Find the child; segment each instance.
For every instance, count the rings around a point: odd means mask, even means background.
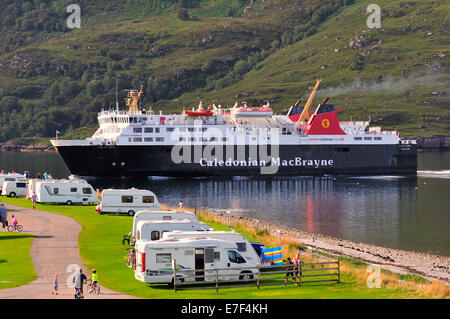
[[[13,215],[11,215],[12,219],[11,221],[13,225],[14,229],[18,228],[17,227],[18,222],[17,218]]]
[[[55,274],[54,277],[54,288],[51,293],[55,295],[58,295],[58,274]]]

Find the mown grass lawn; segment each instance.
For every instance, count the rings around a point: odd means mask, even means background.
[[[79,239],[80,254],[86,266],[90,269],[97,269],[100,283],[104,286],[115,291],[143,298],[159,298],[163,299],[176,298],[276,298],[288,299],[303,298],[410,298],[420,297],[417,293],[404,290],[397,290],[384,288],[372,289],[367,288],[366,283],[359,281],[355,277],[347,275],[341,276],[341,283],[310,284],[299,287],[293,285],[283,286],[262,286],[259,290],[255,287],[241,287],[220,289],[217,294],[214,288],[202,290],[183,290],[175,292],[165,285],[148,285],[135,279],[133,271],[126,266],[127,246],[121,243],[122,235],[128,234],[132,226],[132,218],[128,216],[104,215],[98,215],[94,210],[94,206],[74,206],[38,205],[38,209],[61,214],[74,218],[83,226]],[[31,203],[24,199],[1,198],[2,202],[31,208]],[[29,249],[20,251],[21,258],[27,259],[30,264]],[[227,226],[219,224],[211,224],[215,229],[226,230]],[[33,272],[31,269],[27,270],[23,269],[23,273]]]
[[[0,231],[0,289],[17,287],[23,285],[37,278],[30,256],[30,251],[34,236],[28,234],[22,233],[3,231]]]

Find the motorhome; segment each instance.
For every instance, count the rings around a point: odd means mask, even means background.
[[[35,190],[37,197],[37,202],[42,203],[58,203],[70,205],[77,203],[90,204],[99,202],[99,199],[95,191],[90,184],[89,184],[84,180],[62,180],[57,179],[53,180],[37,180],[35,183]]]
[[[1,195],[11,197],[21,197],[26,195],[27,189],[27,182],[25,181],[5,181],[2,186],[2,190]]]
[[[178,239],[165,239],[157,241],[138,241],[136,244],[136,259],[135,278],[146,283],[173,283],[174,278],[172,266],[172,262],[176,263],[176,268],[183,271],[177,273],[176,282],[196,282],[215,281],[216,269],[221,269],[218,274],[218,279],[222,281],[228,280],[232,281],[243,280],[255,280],[257,275],[255,263],[249,261],[238,252],[236,243],[217,239],[206,238],[202,239],[182,238]]]
[[[7,181],[26,181],[26,177],[22,174],[14,173],[9,173],[5,174],[0,174],[0,187],[2,187],[4,182]]]
[[[183,220],[198,221],[198,217],[195,214],[188,212],[172,210],[174,211],[163,211],[161,210],[157,211],[147,210],[143,210],[138,212],[134,216],[133,221],[133,225],[131,235],[132,240],[135,240],[137,223],[141,221],[161,220],[165,221],[176,220]]]
[[[166,221],[162,220],[148,220],[146,221],[138,221],[136,228],[136,241],[143,240],[151,240],[153,241],[161,239],[164,233],[169,232],[176,230],[193,231],[209,231],[213,229],[210,226],[204,223],[198,221],[186,220],[170,220]]]
[[[260,258],[250,242],[248,240],[246,237],[234,231],[213,231],[215,230],[200,233],[191,231],[186,231],[176,230],[171,232],[165,232],[162,237],[162,239],[181,238],[203,238],[207,237],[213,239],[219,239],[229,241],[236,243],[237,247],[237,251],[244,257],[248,260],[256,263],[260,263]]]
[[[109,212],[112,213],[126,213],[131,216],[134,216],[136,212],[143,210],[155,210],[159,211],[162,210],[160,203],[154,193],[148,190],[142,190],[134,188],[129,189],[106,189],[101,192],[101,203],[96,207],[96,211],[100,214]]]

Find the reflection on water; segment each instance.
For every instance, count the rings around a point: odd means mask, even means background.
[[[307,231],[359,242],[365,242],[389,247],[450,255],[450,237],[449,233],[450,217],[448,189],[450,185],[450,152],[443,153],[419,153],[419,177],[382,176],[372,177],[330,177],[280,178],[263,180],[242,178],[228,179],[170,179],[166,178],[148,179],[122,179],[110,180],[94,179],[90,181],[94,188],[146,188],[155,192],[161,202],[175,206],[182,199],[186,206],[230,210],[233,215],[250,217]],[[67,177],[68,171],[57,154],[53,153],[36,154],[8,153],[0,153],[0,168],[19,171],[29,168],[34,174],[39,170],[52,172],[55,177]]]

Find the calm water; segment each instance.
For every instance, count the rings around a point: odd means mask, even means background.
[[[90,181],[94,188],[105,188],[110,187],[123,188],[128,187],[147,188],[153,191],[163,203],[176,206],[181,199],[187,206],[230,210],[233,215],[250,217],[269,222],[285,225],[294,228],[358,242],[365,242],[388,247],[428,252],[450,256],[450,152],[419,153],[419,172],[417,178],[389,177],[287,178],[270,180],[238,179],[129,179],[107,180],[94,179]],[[66,178],[70,173],[57,153],[30,153],[0,152],[0,169],[22,172],[27,169],[34,174],[45,171],[50,172],[57,178]]]

